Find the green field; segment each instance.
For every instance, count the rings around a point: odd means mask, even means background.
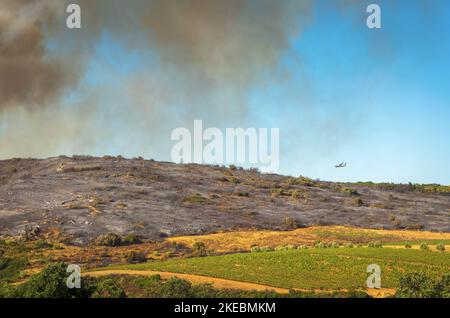
[[[450,257],[448,253],[417,250],[378,248],[329,248],[325,249],[293,250],[253,253],[246,253],[204,257],[155,261],[143,264],[116,266],[104,269],[131,269],[150,270],[201,275],[269,285],[275,287],[309,289],[331,289],[335,290],[365,288],[367,275],[366,271],[368,264],[379,264],[382,270],[382,288],[397,288],[400,275],[410,272],[424,272],[435,279],[450,271]]]

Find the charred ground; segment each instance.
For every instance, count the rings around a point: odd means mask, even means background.
[[[133,233],[147,239],[154,240],[167,236],[200,234],[224,230],[247,229],[293,229],[297,227],[315,225],[347,225],[368,228],[400,229],[404,228],[434,231],[450,232],[450,196],[445,187],[362,183],[356,184],[334,183],[314,180],[303,177],[296,178],[278,175],[262,174],[254,170],[190,164],[177,164],[139,159],[128,159],[107,156],[102,158],[86,157],[60,157],[41,160],[35,159],[13,159],[0,162],[0,236],[44,236],[75,244],[88,244],[100,235],[111,232],[121,235]]]

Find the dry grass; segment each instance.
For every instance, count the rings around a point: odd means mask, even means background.
[[[340,226],[320,226],[298,229],[291,231],[243,231],[227,232],[205,235],[176,237],[168,238],[167,241],[181,243],[191,246],[196,242],[202,241],[206,247],[220,253],[235,252],[245,250],[250,250],[252,246],[265,246],[274,247],[282,245],[313,245],[314,241],[349,243],[367,243],[374,240],[378,240],[384,242],[400,242],[404,241],[437,240],[443,241],[450,240],[450,233],[443,233],[400,230],[380,230],[364,229]]]

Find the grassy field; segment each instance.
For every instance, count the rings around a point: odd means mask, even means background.
[[[277,287],[286,288],[339,290],[365,288],[367,275],[366,271],[368,264],[377,264],[381,266],[382,272],[382,288],[397,288],[400,275],[409,272],[424,272],[433,277],[438,277],[445,273],[450,271],[450,258],[448,253],[442,253],[427,251],[391,249],[383,248],[330,248],[326,249],[292,250],[254,253],[246,253],[184,259],[176,259],[165,261],[156,261],[143,264],[118,266],[106,268],[165,271],[179,273],[185,273],[208,276],[261,284]]]

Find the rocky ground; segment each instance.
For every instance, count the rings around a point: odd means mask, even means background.
[[[121,235],[133,233],[153,241],[168,236],[207,233],[223,230],[256,228],[261,229],[290,229],[301,226],[318,225],[346,225],[370,228],[399,229],[403,228],[450,232],[450,198],[449,194],[427,193],[402,187],[387,189],[358,184],[342,184],[276,175],[262,174],[253,170],[189,164],[184,165],[139,159],[126,159],[119,157],[59,157],[42,160],[32,159],[13,159],[0,162],[0,236],[45,236],[76,244],[87,244],[100,235],[111,232]]]

